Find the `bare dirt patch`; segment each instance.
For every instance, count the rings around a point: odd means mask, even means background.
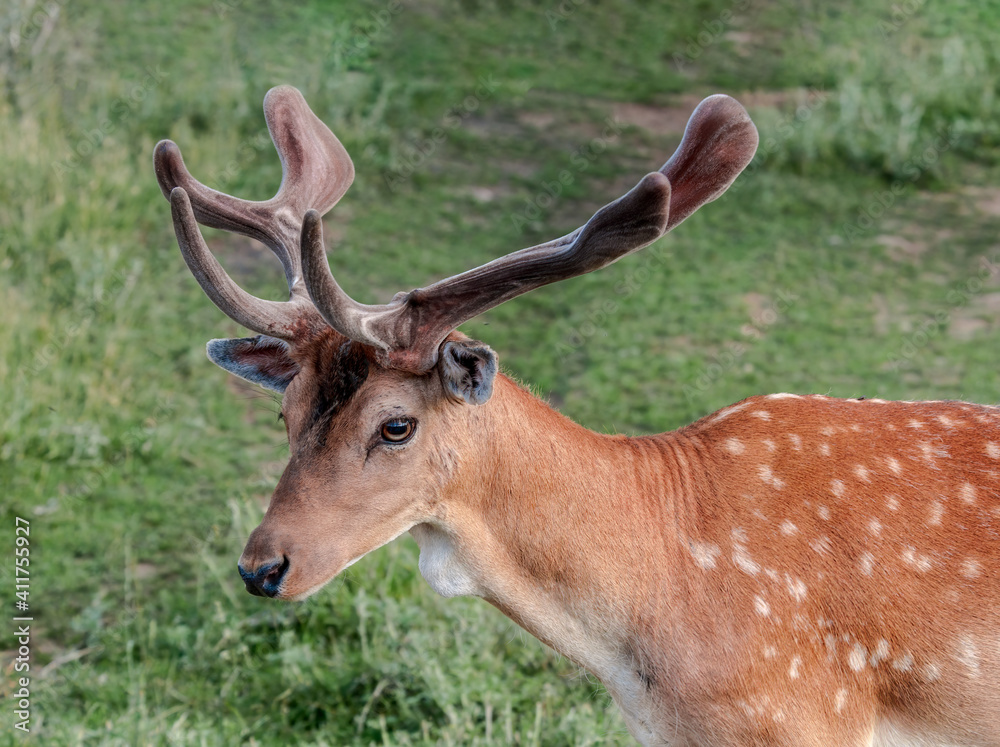
[[[976,209],[983,214],[994,217],[1000,216],[1000,188],[992,187],[969,187],[962,191],[971,198]]]
[[[887,248],[888,257],[896,262],[904,262],[917,263],[930,247],[927,241],[910,239],[897,234],[885,234],[876,237],[875,242]]]
[[[612,104],[612,116],[617,121],[641,128],[655,135],[679,135],[683,133],[690,115],[701,101],[701,97],[696,95],[686,95],[679,98],[675,103],[665,106],[639,104],[624,102]]]

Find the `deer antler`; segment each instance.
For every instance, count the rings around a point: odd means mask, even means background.
[[[439,346],[451,331],[472,317],[542,285],[597,270],[655,241],[702,205],[719,197],[751,160],[758,143],[757,131],[743,107],[729,96],[715,95],[704,100],[692,115],[678,150],[660,170],[646,175],[632,191],[601,209],[582,227],[559,239],[512,253],[480,267],[396,297],[389,304],[369,306],[355,302],[337,285],[326,260],[319,214],[310,210],[304,219],[302,238],[302,259],[306,286],[323,318],[344,336],[376,347],[390,366],[415,372],[427,371],[435,365]]]
[[[303,216],[311,207],[325,213],[339,201],[354,179],[354,166],[342,144],[312,112],[299,91],[289,86],[271,88],[264,101],[266,123],[282,164],[283,178],[277,194],[268,201],[258,202],[239,199],[211,189],[189,175],[178,147],[169,140],[159,142],[154,153],[154,164],[160,188],[170,201],[177,240],[188,266],[212,301],[231,318],[251,330],[286,339],[294,338],[304,321],[308,326],[323,325],[303,285],[298,246]],[[274,252],[284,269],[290,292],[289,302],[265,301],[245,292],[233,281],[210,252],[196,223],[228,230],[260,240]]]
[[[298,90],[285,86],[270,90],[264,104],[268,127],[283,164],[283,179],[276,197],[262,203],[237,199],[206,187],[188,174],[176,144],[166,140],[157,145],[154,160],[160,187],[170,200],[177,239],[189,267],[214,303],[234,320],[255,331],[289,340],[326,322],[345,337],[374,347],[385,365],[419,374],[435,366],[440,345],[453,330],[470,318],[537,287],[600,269],[660,238],[698,208],[720,196],[753,157],[758,141],[757,131],[742,105],[725,95],[707,97],[693,112],[678,150],[660,170],[646,175],[633,190],[599,210],[585,225],[559,239],[521,250],[424,288],[398,294],[386,305],[366,305],[356,302],[341,289],[331,273],[323,243],[321,216],[339,201],[354,178],[353,164],[340,142],[311,111]],[[288,302],[265,301],[249,294],[234,283],[208,249],[196,222],[258,238],[272,249],[284,266],[291,296]]]

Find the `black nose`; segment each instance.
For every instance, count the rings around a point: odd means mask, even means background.
[[[238,565],[238,570],[245,584],[247,591],[254,595],[270,597],[276,596],[279,592],[282,580],[288,570],[289,564],[287,557],[282,558],[263,565],[254,571],[248,571],[242,565]]]

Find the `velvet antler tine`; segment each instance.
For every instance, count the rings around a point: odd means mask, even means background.
[[[655,172],[646,176],[632,191],[598,211],[584,227],[560,239],[516,252],[423,289],[414,290],[386,305],[366,306],[353,301],[334,280],[324,253],[319,215],[307,214],[303,235],[302,252],[306,286],[317,308],[330,325],[348,337],[371,345],[382,351],[387,365],[416,372],[429,370],[436,363],[438,346],[456,326],[484,311],[538,287],[599,269],[650,243],[663,234],[669,215],[670,184],[662,174]]]
[[[291,86],[280,86],[269,91],[264,102],[265,120],[282,164],[283,180],[275,196],[262,202],[239,199],[210,188],[193,177],[187,169],[177,145],[170,141],[161,141],[153,152],[157,181],[168,199],[177,188],[184,190],[192,218],[205,225],[238,233],[261,241],[271,249],[281,262],[286,276],[292,306],[280,306],[237,292],[238,288],[211,257],[198,232],[200,244],[191,235],[190,248],[184,253],[187,259],[193,252],[201,252],[199,281],[213,299],[225,297],[227,315],[253,320],[253,330],[268,325],[259,315],[265,310],[279,315],[276,326],[285,330],[292,315],[311,326],[322,322],[303,285],[299,243],[303,216],[309,208],[325,212],[338,202],[353,181],[354,167],[342,144],[310,109],[301,94]],[[205,283],[210,276],[224,283],[217,292],[210,292]],[[258,304],[243,311],[236,308],[237,299]]]
[[[755,126],[743,106],[729,96],[718,94],[704,99],[691,115],[681,142],[674,154],[660,170],[670,181],[673,188],[668,232],[702,205],[719,198],[751,161],[757,148],[759,136]]]
[[[287,235],[292,227],[274,226],[274,211],[268,202],[255,202],[236,198],[208,187],[193,177],[186,168],[180,150],[176,144],[168,140],[159,142],[154,152],[154,165],[161,190],[168,198],[174,188],[182,187],[188,195],[197,221],[203,225],[244,235],[260,241],[270,248],[282,264],[290,290],[300,273],[297,258],[288,248]]]
[[[370,345],[381,351],[387,351],[399,344],[393,337],[393,325],[386,323],[386,318],[396,318],[405,310],[402,304],[373,306],[358,303],[345,293],[335,279],[330,269],[324,246],[321,216],[316,210],[310,210],[305,214],[301,239],[301,255],[305,285],[316,307],[327,323],[347,338]]]
[[[759,137],[745,109],[723,94],[706,98],[693,112],[678,150],[659,171],[646,175],[633,190],[598,211],[584,226],[557,240],[518,251],[422,289],[398,295],[387,305],[366,305],[356,302],[341,289],[330,269],[323,244],[321,215],[340,199],[354,178],[354,167],[340,142],[312,112],[298,91],[287,86],[270,90],[263,108],[283,169],[282,184],[274,199],[258,203],[241,200],[213,191],[189,175],[176,145],[166,140],[156,148],[156,175],[165,194],[170,193],[178,236],[189,265],[208,294],[229,316],[252,328],[278,337],[289,336],[296,320],[328,324],[344,336],[372,347],[385,365],[417,373],[429,371],[437,362],[439,346],[456,327],[476,315],[537,287],[600,269],[656,240],[702,205],[720,196],[753,157]],[[210,254],[194,220],[262,239],[283,260],[292,298],[288,305],[260,300],[239,289]]]
[[[292,304],[264,300],[247,293],[233,281],[210,251],[202,235],[189,197],[182,187],[172,189],[169,197],[175,234],[183,256],[189,268],[201,287],[220,310],[236,322],[256,332],[286,339],[291,338],[299,312]]]
[[[324,213],[334,206],[348,189],[354,178],[354,166],[342,144],[309,108],[301,94],[291,86],[281,86],[269,90],[264,103],[265,117],[271,137],[282,163],[283,177],[277,194],[269,200],[261,202],[239,199],[211,189],[193,177],[186,168],[178,147],[172,141],[163,141],[156,146],[154,163],[159,184],[166,197],[174,187],[182,187],[188,192],[197,220],[204,225],[243,234],[263,242],[276,254],[284,267],[290,290],[294,290],[301,276],[298,256],[298,243],[302,217],[307,209],[316,209]]]
[[[265,119],[283,167],[283,178],[277,195],[267,203],[277,206],[288,206],[300,220],[307,210],[314,209],[322,216],[338,203],[352,183],[355,175],[353,163],[344,146],[332,132],[311,110],[300,92],[291,86],[280,86],[271,89],[264,98]],[[298,244],[298,235],[296,231],[294,246]]]

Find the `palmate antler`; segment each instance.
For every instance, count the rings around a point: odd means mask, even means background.
[[[241,200],[209,189],[188,174],[176,145],[166,140],[156,146],[154,160],[161,189],[170,198],[176,235],[187,264],[213,302],[231,318],[254,331],[292,341],[325,322],[346,337],[373,347],[387,366],[418,373],[429,371],[437,362],[439,346],[454,329],[474,316],[542,285],[597,270],[655,241],[702,205],[719,197],[751,160],[758,143],[757,131],[743,107],[729,96],[717,95],[704,99],[691,116],[678,150],[659,171],[648,174],[631,191],[598,211],[584,226],[554,241],[521,250],[429,286],[397,295],[386,305],[364,305],[353,300],[338,285],[329,268],[322,238],[321,216],[337,203],[353,180],[354,167],[342,144],[311,111],[298,90],[284,85],[268,92],[264,105],[268,128],[282,161],[283,177],[277,196],[263,203]],[[232,281],[210,252],[195,221],[259,239],[272,249],[284,266],[291,296],[288,302],[265,301],[248,294]]]

